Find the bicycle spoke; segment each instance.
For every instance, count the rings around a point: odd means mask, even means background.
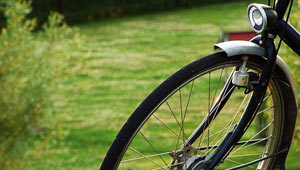
[[[186,135],[184,131],[184,124],[187,111],[190,101],[190,99],[192,92],[194,84],[194,81],[192,81],[191,87],[189,93],[188,99],[185,109],[184,113],[183,114],[182,105],[182,98],[181,91],[179,91],[180,97],[180,101],[181,113],[182,127],[180,130],[179,136],[180,135],[182,131],[182,133],[184,141],[186,140],[184,139],[187,139]],[[178,141],[176,145],[179,145],[178,144],[178,142],[180,141],[176,140]],[[176,146],[176,151],[177,149],[177,147],[179,146]]]
[[[252,140],[253,139],[267,128],[274,122],[272,122],[270,123],[256,134],[249,140]],[[232,155],[242,149],[244,148],[242,147],[248,143],[246,143],[240,147],[235,151],[231,153]]]
[[[183,140],[183,143],[185,141],[184,138],[181,138],[180,135],[179,135],[173,130],[168,126],[165,124],[167,123],[165,123],[154,114],[153,115],[154,119],[155,118],[163,125],[173,133],[174,135]]]
[[[215,133],[209,136],[213,137],[213,136],[221,134],[223,132],[228,129],[232,128],[234,125],[232,125],[228,127],[227,126],[226,128],[227,124],[224,128]],[[217,137],[218,137],[219,136],[215,137],[214,141]],[[204,139],[202,140],[204,140],[208,139],[206,138]],[[212,142],[214,142],[213,140]]]
[[[209,91],[208,98],[208,113],[206,117],[208,118],[209,117],[210,109],[210,72],[207,74],[209,74],[208,78],[209,76],[208,89],[209,87],[208,93]],[[202,142],[205,141],[201,139],[207,135],[207,131],[204,135],[201,135],[198,145],[199,148],[202,144]],[[204,125],[206,128],[207,124],[209,124],[209,120],[207,120]]]
[[[263,141],[267,140],[269,138],[260,138],[262,139],[257,139],[245,141],[241,141],[236,144],[237,145],[241,145],[246,144],[244,143],[251,145],[249,144],[254,144],[254,143],[256,144]],[[196,150],[207,150],[205,149],[210,148],[214,149],[218,147],[220,145],[211,145],[213,146],[209,146],[196,148]],[[231,157],[235,157],[237,156],[233,156]],[[259,155],[261,155],[260,153]]]
[[[150,142],[144,134],[140,131],[139,132],[149,145],[156,154],[158,154],[158,152],[155,148]],[[167,165],[168,165],[165,161],[161,156],[162,155],[158,155],[161,160]]]
[[[224,95],[223,96],[225,97],[220,98],[218,103],[216,107],[217,112],[219,108],[221,103],[224,99],[225,98],[226,98],[228,94],[229,94],[234,90],[235,86],[234,86]],[[202,138],[204,137],[202,137],[200,141],[199,139],[199,142],[198,147],[202,146],[202,144],[204,140]],[[212,120],[214,120],[214,119],[216,115],[217,114],[214,114]],[[205,124],[206,127],[208,125],[206,123],[209,121],[206,121]],[[207,130],[206,132],[203,136],[206,136],[207,134]],[[208,126],[208,129],[211,125],[211,122]],[[228,86],[227,86],[225,90],[227,90]],[[209,119],[208,116],[207,119]]]
[[[122,160],[121,163],[123,163],[139,160],[149,158],[163,155],[167,155],[172,153],[172,151],[168,152],[166,152],[157,154],[147,155],[142,156],[144,157],[140,157],[124,160]]]
[[[245,104],[244,104],[248,96],[248,93],[244,98],[242,102],[239,107],[238,111],[235,114],[232,120],[224,126],[224,127],[218,135],[212,142],[213,142],[217,139],[220,134],[226,130],[227,130],[225,134],[227,134],[229,131],[231,126],[232,127],[233,127],[233,123],[235,120],[238,114],[248,105],[250,101],[249,101]],[[216,147],[219,143],[220,142],[223,140],[225,136],[224,137],[219,139],[215,144]],[[212,149],[213,149],[212,147],[209,151],[204,154],[205,155],[210,153],[208,152]],[[229,126],[229,128],[226,127]]]
[[[271,106],[263,110],[258,112],[256,115],[258,115],[271,109],[274,108],[274,105]]]
[[[211,101],[210,98],[210,71],[209,74],[209,84],[208,82],[209,86],[209,90],[207,91],[209,91],[208,100],[209,98],[208,103],[208,113],[207,118],[209,115],[210,111],[212,107],[212,105],[215,99],[215,97],[217,93],[220,83],[221,78],[223,74],[224,68],[222,68],[222,70],[218,80],[217,86],[214,92],[213,98],[211,104],[210,101]],[[207,146],[211,145],[209,143],[209,137],[210,137],[209,133],[209,129],[208,127],[208,131],[207,134],[208,132],[208,137],[206,138],[208,142]],[[209,119],[207,123],[210,124],[209,121]]]
[[[180,124],[173,111],[168,102],[166,100],[166,103],[173,116],[176,121],[177,124],[180,128],[179,135],[177,139],[176,146],[175,150],[178,150],[179,140],[180,140],[179,136],[181,135],[182,128]]]
[[[236,86],[234,86],[228,91],[227,95],[226,93],[222,99],[219,100],[221,100],[218,104],[216,110],[218,110],[220,106],[220,103],[225,99],[223,98],[227,98],[226,97],[230,92],[231,94],[231,92],[234,88]],[[204,140],[200,141],[200,145],[198,146],[202,146],[203,141]],[[212,120],[214,120],[214,119],[216,115],[217,114],[214,114]],[[208,129],[211,125],[211,122],[208,126]],[[228,88],[228,87],[229,86],[225,87]],[[207,132],[206,133],[207,135]]]
[[[184,164],[184,162],[180,162],[182,163],[178,163],[166,166],[160,168],[152,169],[153,170],[157,170],[166,169],[167,168],[176,166]]]
[[[194,81],[192,81],[192,82],[189,94],[188,99],[185,110],[183,120],[183,124],[184,122],[188,108],[190,101],[190,99],[191,97],[194,84]]]
[[[224,70],[224,68],[222,68],[222,70],[218,80],[217,86],[214,92],[214,95],[212,101],[216,100],[215,99],[216,95],[219,88],[219,87],[221,80]],[[210,107],[211,110],[212,106],[212,104]],[[214,102],[212,102],[212,103],[213,103]]]
[[[263,138],[260,140],[256,142],[246,146],[246,144],[250,143],[249,142],[245,143],[241,148],[240,150],[239,148],[239,151],[243,149],[247,148],[254,145],[265,141],[271,138],[271,136],[268,137],[264,138]],[[231,154],[233,154],[237,152],[237,151],[233,153]]]
[[[219,143],[221,143],[221,141],[226,137],[224,136],[218,140],[213,146],[212,148],[211,148],[202,155],[207,155],[214,147],[218,146]],[[215,141],[216,138],[217,140],[217,138],[219,135],[215,138],[213,142]],[[221,133],[220,132],[220,134],[221,134]]]
[[[244,155],[240,155],[228,156],[228,158],[240,157],[244,157],[255,156],[259,156],[262,154],[246,154]]]
[[[178,125],[182,131],[182,127],[179,122],[172,109],[167,101],[166,102],[166,103],[175,120]]]
[[[229,159],[226,160],[240,165],[243,165],[243,163],[240,163],[240,162]],[[250,168],[253,169],[257,169],[253,167],[249,165],[250,166],[245,166]]]
[[[211,99],[210,94],[210,86],[211,74],[209,71],[209,79],[208,88],[209,86],[208,90],[209,94],[208,95],[208,112],[207,117],[209,117],[210,112],[211,108],[210,103],[210,97]],[[209,135],[210,131],[209,133],[210,129],[210,124],[211,124],[208,118],[207,122],[208,120],[207,124],[208,123],[207,136],[208,140],[207,138],[208,143],[207,141],[208,144],[206,145],[209,146]]]
[[[136,153],[143,157],[147,160],[154,164],[155,165],[161,168],[163,168],[161,166],[150,159],[148,158],[144,155],[133,148],[129,146],[129,150],[130,149]]]
[[[247,107],[250,101],[249,99],[247,103],[244,102],[247,100],[247,99],[249,95],[247,94],[244,98],[242,102],[239,107],[238,111],[236,112],[232,120],[226,125],[225,126],[226,128],[228,124],[230,124],[229,127],[232,127],[233,125],[233,123],[240,112],[241,113],[246,107],[246,105]],[[226,134],[228,133],[230,129],[227,129]]]
[[[183,140],[185,140],[184,137],[184,123],[183,114],[182,103],[182,99],[181,90],[179,90],[179,94],[180,104],[180,110],[181,120],[181,124],[183,136]]]
[[[272,96],[272,93],[269,93],[263,100],[262,102],[265,102],[268,98]]]
[[[248,167],[253,164],[258,163],[264,160],[269,159],[276,156],[281,154],[289,150],[287,149],[285,149],[279,152],[275,153],[274,153],[268,156],[263,157],[247,163],[243,164],[242,164],[239,166],[238,166],[231,168],[225,170],[233,170],[240,169],[246,167]]]

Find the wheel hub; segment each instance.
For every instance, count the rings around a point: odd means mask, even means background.
[[[197,150],[195,148],[191,147],[185,147],[184,149],[176,152],[171,152],[171,154],[170,154],[173,158],[173,160],[171,170],[203,170],[201,169],[205,170],[207,166],[207,161],[203,160],[206,158],[197,154]]]
[[[197,167],[197,170],[201,170],[204,168],[201,168],[201,165],[205,162],[204,158],[205,160],[205,157],[202,157],[198,155],[196,155],[192,157],[188,160],[186,162],[183,167],[183,170],[196,170]],[[202,169],[199,169],[200,168]]]

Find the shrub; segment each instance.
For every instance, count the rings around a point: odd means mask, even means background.
[[[63,82],[65,77],[69,75],[77,69],[80,63],[79,59],[74,53],[80,44],[80,37],[76,30],[71,29],[63,23],[63,17],[56,13],[51,13],[47,22],[43,27],[43,33],[33,33],[32,31],[36,25],[36,19],[27,19],[25,16],[31,12],[30,2],[22,0],[6,0],[3,10],[6,17],[6,28],[2,28],[2,34],[0,38],[0,100],[0,165],[1,169],[15,169],[24,168],[21,160],[24,159],[30,150],[34,148],[35,142],[47,134],[47,127],[51,121],[51,117],[55,112],[53,104],[58,85]]]
[[[75,0],[32,0],[33,12],[32,10],[31,16],[34,16],[38,18],[39,22],[43,22],[47,17],[49,15],[49,11],[57,11],[65,15],[67,21],[72,22],[88,20],[95,18],[103,17],[118,16],[130,14],[134,14],[152,11],[166,10],[171,9],[190,6],[199,4],[210,3],[221,3],[225,1],[219,0]]]

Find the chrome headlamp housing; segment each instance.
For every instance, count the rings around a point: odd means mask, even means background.
[[[268,27],[276,23],[277,19],[277,15],[276,11],[269,6],[261,4],[259,4],[253,3],[255,4],[250,4],[248,7],[248,16],[249,22],[251,26],[255,32],[260,33],[266,30],[267,30]]]

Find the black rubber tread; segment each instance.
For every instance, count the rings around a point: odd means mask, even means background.
[[[287,149],[289,150],[290,148],[291,143],[293,139],[294,131],[296,123],[298,110],[298,105],[297,100],[294,95],[292,88],[287,76],[277,65],[275,69],[274,75],[276,75],[276,79],[279,79],[280,88],[283,93],[282,93],[284,109],[284,123],[282,136],[281,138],[282,140],[278,150],[281,151]],[[286,169],[285,168],[285,161],[287,157],[288,153],[289,152],[286,152],[276,157],[275,164],[273,169],[280,170]]]
[[[120,161],[120,155],[123,155],[125,151],[124,148],[127,148],[129,140],[134,136],[136,131],[153,110],[159,103],[163,100],[175,89],[184,83],[191,78],[195,76],[201,72],[215,66],[222,65],[225,63],[241,63],[241,56],[227,57],[224,52],[219,52],[202,58],[195,61],[181,69],[171,76],[155,89],[136,109],[123,126],[108,151],[100,168],[100,170],[111,170],[115,168],[114,166]],[[284,73],[277,65],[274,70],[273,77],[275,77],[274,81],[279,80],[287,83],[278,83],[283,91],[283,96],[285,107],[284,125],[283,132],[282,141],[279,148],[289,148],[291,143],[297,115],[297,108],[295,104],[296,103],[294,97],[291,87],[287,84],[288,82],[287,76]],[[262,57],[256,56],[249,56],[248,62],[256,63],[258,65],[263,66],[265,61]],[[276,167],[283,167],[287,153],[277,158],[276,163]]]

